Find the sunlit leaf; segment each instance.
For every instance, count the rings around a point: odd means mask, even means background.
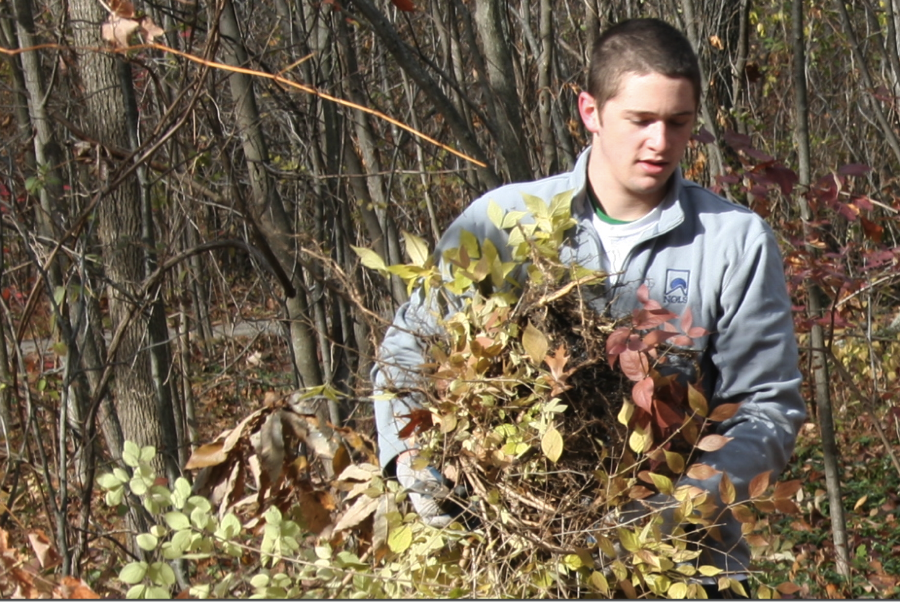
[[[652,432],[648,427],[647,429],[636,427],[629,436],[629,446],[635,453],[643,453],[648,450],[649,450],[653,442]]]
[[[691,383],[688,386],[688,401],[690,408],[700,416],[707,416],[708,412],[708,406],[706,398],[700,390]]]
[[[351,249],[358,255],[363,266],[370,269],[378,271],[384,271],[386,268],[386,264],[380,255],[373,250],[363,247],[351,246]]]
[[[719,450],[726,445],[729,441],[733,439],[732,437],[727,437],[715,434],[711,434],[702,438],[697,444],[698,448],[704,451],[711,452]]]
[[[406,250],[413,264],[419,267],[423,267],[429,259],[430,255],[427,244],[425,240],[407,231],[402,231]]]
[[[735,519],[742,523],[756,523],[756,517],[750,508],[744,505],[738,505],[731,508],[731,512]]]
[[[551,425],[544,434],[541,440],[541,448],[544,455],[554,463],[558,461],[563,452],[564,444],[562,436],[556,428]]]
[[[687,584],[683,582],[676,582],[671,585],[666,592],[667,597],[671,599],[686,599],[688,591]]]
[[[773,498],[778,499],[790,499],[802,488],[802,482],[798,479],[779,483],[775,487]]]
[[[650,473],[650,477],[654,485],[659,491],[661,493],[668,495],[672,495],[674,492],[673,484],[670,478],[664,475],[654,473]]]
[[[750,499],[760,497],[765,491],[768,488],[772,471],[770,470],[758,475],[751,480],[749,487],[749,495]]]
[[[654,382],[651,377],[646,377],[635,384],[632,389],[632,398],[636,406],[641,408],[648,413],[652,413],[653,409],[653,402]]]
[[[705,480],[719,474],[719,471],[708,465],[698,463],[690,466],[685,475],[692,479],[701,480]]]
[[[546,336],[529,322],[522,337],[522,344],[525,351],[536,365],[540,365],[543,362],[549,347],[549,343]]]
[[[711,414],[709,414],[709,419],[713,421],[720,422],[730,419],[735,415],[740,408],[741,404],[739,403],[730,403],[728,404],[722,404],[714,408]]]
[[[392,530],[388,537],[388,547],[395,553],[400,554],[406,551],[410,546],[412,542],[412,531],[409,525],[404,525]]]
[[[136,584],[143,580],[147,573],[149,567],[146,562],[131,562],[122,568],[117,578],[124,583],[131,585]]]
[[[723,472],[719,485],[719,492],[722,502],[727,505],[734,503],[736,496],[736,491],[733,483],[726,473]]]

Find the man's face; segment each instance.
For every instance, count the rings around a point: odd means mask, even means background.
[[[593,135],[593,146],[589,168],[590,181],[606,212],[617,212],[617,208],[640,206],[651,208],[657,205],[664,197],[668,180],[680,163],[694,126],[697,107],[692,83],[684,78],[672,78],[656,73],[641,75],[632,73],[624,75],[618,92],[602,107],[597,107],[589,94],[583,92],[579,98],[579,108],[586,127]]]

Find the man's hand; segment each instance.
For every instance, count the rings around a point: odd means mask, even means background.
[[[440,472],[432,466],[416,469],[412,466],[415,456],[410,452],[406,452],[398,456],[396,463],[396,475],[399,483],[409,493],[409,497],[415,510],[426,524],[435,528],[442,528],[448,525],[458,516],[461,509],[458,505],[449,503],[447,499],[451,492]],[[444,508],[451,505],[453,513],[450,508]]]

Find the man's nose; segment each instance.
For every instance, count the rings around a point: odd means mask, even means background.
[[[660,120],[653,123],[650,127],[648,143],[653,150],[664,150],[668,145],[669,128],[665,122]]]

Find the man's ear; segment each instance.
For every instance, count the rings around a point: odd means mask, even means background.
[[[601,117],[601,108],[597,106],[594,97],[586,91],[582,91],[579,95],[578,102],[579,113],[586,129],[592,134],[597,133],[600,129],[602,124]]]

